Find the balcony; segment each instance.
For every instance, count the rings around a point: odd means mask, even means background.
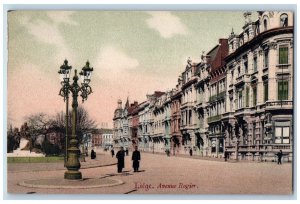
[[[250,108],[248,107],[246,108],[241,108],[235,111],[234,115],[237,116],[246,114],[250,114]]]
[[[277,64],[276,67],[278,67],[280,69],[287,69],[292,65],[290,64]]]
[[[183,109],[187,107],[192,107],[193,106],[193,102],[186,102],[180,105],[182,106],[179,108]]]
[[[249,78],[249,74],[244,74],[236,78],[236,84],[234,85],[238,85],[242,83],[248,82]]]
[[[221,115],[218,115],[214,116],[208,117],[207,122],[210,123],[218,121],[221,119]]]
[[[283,109],[292,109],[293,107],[293,101],[289,100],[279,100],[277,101],[267,101],[266,103],[266,107],[264,107],[268,110]]]
[[[226,112],[222,114],[222,119],[227,119],[235,117],[234,116],[234,112]]]
[[[224,91],[217,94],[218,95],[210,96],[209,98],[209,102],[217,101],[224,98],[226,94],[226,91]]]

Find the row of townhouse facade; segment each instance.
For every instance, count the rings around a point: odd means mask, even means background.
[[[200,62],[195,63],[188,59],[185,69],[179,77],[175,88],[170,91],[162,92],[156,92],[151,95],[147,95],[147,101],[129,105],[128,99],[123,109],[120,101],[113,120],[115,125],[122,121],[123,126],[114,127],[114,138],[116,142],[122,137],[128,137],[128,145],[138,145],[142,151],[163,152],[168,151],[172,154],[188,154],[191,149],[195,155],[215,157],[224,157],[225,150],[232,159],[265,160],[274,160],[276,152],[282,150],[287,160],[292,160],[293,152],[293,89],[294,69],[293,48],[294,40],[293,12],[266,11],[258,13],[258,20],[252,21],[250,12],[244,12],[245,24],[241,33],[235,34],[233,30],[227,39],[219,39],[219,43],[207,53],[202,54]],[[116,112],[122,112],[120,118]],[[123,133],[127,126],[127,132]]]

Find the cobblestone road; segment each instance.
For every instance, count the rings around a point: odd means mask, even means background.
[[[18,185],[22,180],[53,178],[63,178],[65,170],[59,168],[32,172],[35,168],[29,164],[18,165],[18,170],[8,164],[8,192],[13,193],[26,193],[30,192],[48,194],[78,194],[82,193],[89,194],[162,194],[281,194],[292,194],[292,163],[285,163],[279,166],[275,163],[237,162],[229,162],[204,160],[178,157],[169,157],[162,155],[146,153],[142,153],[142,158],[140,172],[136,173],[132,171],[131,157],[127,156],[125,162],[125,168],[123,174],[117,174],[117,170],[116,165],[91,168],[81,169],[84,178],[97,178],[105,176],[122,180],[124,184],[118,186],[101,188],[87,189],[43,189],[23,187]],[[112,158],[108,155],[99,155],[98,160],[107,161],[112,163],[116,162],[116,158]],[[29,171],[23,171],[26,166]],[[55,166],[56,164],[49,164]]]

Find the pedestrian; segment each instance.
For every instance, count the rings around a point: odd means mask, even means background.
[[[140,153],[140,151],[138,151],[138,147],[136,145],[135,147],[135,151],[133,151],[132,156],[133,166],[134,172],[138,172],[139,168],[139,162],[141,158]]]
[[[130,155],[129,154],[128,151],[128,147],[126,150],[126,156]]]
[[[114,157],[114,153],[115,155],[114,150],[112,147],[111,152],[112,157]]]
[[[88,156],[88,148],[86,146],[85,151],[85,155]]]
[[[226,148],[224,154],[225,163],[227,161],[229,154]]]
[[[91,153],[91,159],[95,159],[96,158],[96,154],[94,150],[92,148]]]
[[[123,168],[124,168],[124,161],[125,153],[123,147],[120,148],[122,149],[118,151],[116,155],[116,157],[118,160],[117,166],[118,170],[118,173],[121,173]]]
[[[193,153],[193,152],[192,148],[190,148],[189,153],[191,157]]]
[[[167,150],[165,151],[168,157],[169,155],[170,157],[170,153],[169,149],[165,149]]]
[[[277,154],[278,159],[277,164],[282,164],[281,160],[283,155],[282,150],[281,149]]]

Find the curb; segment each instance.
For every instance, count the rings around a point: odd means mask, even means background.
[[[46,170],[38,170],[22,171],[9,171],[11,172],[7,171],[7,172],[11,173],[15,173],[28,172],[37,172],[52,171],[59,171],[66,170],[66,168],[56,168],[58,169]],[[111,164],[107,164],[96,166],[84,166],[79,169],[82,169],[97,168],[101,167],[112,166],[118,164],[116,163],[109,163]]]
[[[124,184],[125,183],[121,180],[117,179],[104,178],[106,179],[114,181],[115,183],[106,184],[90,185],[80,185],[76,186],[70,185],[51,185],[35,184],[31,184],[26,182],[37,181],[35,180],[30,180],[22,181],[22,182],[18,184],[20,186],[34,188],[51,189],[84,189],[95,188],[108,187],[120,185]],[[78,180],[80,181],[69,181],[72,182],[79,182],[83,180]],[[42,179],[38,181],[46,180],[50,180],[48,179]],[[101,180],[101,178],[97,179],[95,180]]]

